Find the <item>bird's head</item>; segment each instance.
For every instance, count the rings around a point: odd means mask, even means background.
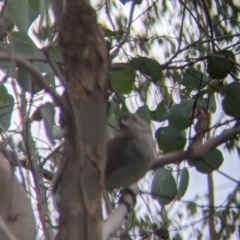
[[[119,118],[119,126],[123,135],[129,137],[140,135],[143,133],[147,133],[151,134],[151,130],[148,124],[137,114],[132,114],[128,113]]]

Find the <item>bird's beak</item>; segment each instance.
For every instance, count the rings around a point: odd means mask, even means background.
[[[123,117],[119,119],[119,127],[122,128],[126,127],[129,123],[128,119],[125,117]]]

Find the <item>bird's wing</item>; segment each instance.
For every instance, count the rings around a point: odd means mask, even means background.
[[[125,163],[123,162],[125,161],[124,154],[126,147],[127,143],[127,139],[125,138],[118,137],[109,141],[107,145],[107,157],[106,170],[106,174],[114,172],[115,169],[120,168],[118,167]]]

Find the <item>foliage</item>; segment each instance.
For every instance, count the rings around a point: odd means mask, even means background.
[[[109,100],[110,105],[108,123],[113,129],[113,133],[117,134],[116,118],[128,109],[138,112],[140,116],[155,127],[154,135],[158,146],[158,155],[189,149],[202,144],[236,124],[240,115],[239,50],[239,18],[240,6],[238,1],[165,1],[116,1],[92,1],[109,47],[109,55],[111,62],[109,76],[112,88]],[[206,235],[207,217],[218,219],[219,225],[215,226],[215,239],[226,239],[236,234],[237,224],[236,214],[239,207],[239,196],[234,191],[227,196],[223,212],[215,208],[214,217],[196,204],[184,204],[181,200],[186,192],[190,181],[188,168],[193,168],[197,171],[206,174],[218,171],[224,161],[228,161],[222,149],[216,148],[200,159],[186,159],[188,163],[177,163],[158,169],[154,173],[151,187],[150,200],[159,217],[150,218],[152,210],[140,203],[145,210],[143,217],[138,215],[141,209],[136,208],[136,220],[132,229],[127,230],[128,237],[137,235],[157,238],[157,229],[163,226],[169,229],[172,239],[189,239],[196,234],[200,240]],[[58,121],[58,103],[44,91],[44,87],[37,82],[33,73],[11,61],[0,60],[2,79],[0,89],[0,125],[3,139],[8,140],[7,135],[12,131],[14,140],[22,137],[19,131],[26,131],[36,142],[35,148],[38,158],[37,165],[44,178],[39,179],[49,190],[49,181],[56,167],[63,134]],[[0,44],[0,55],[16,55],[27,61],[42,75],[47,85],[60,94],[63,88],[60,71],[63,67],[61,53],[58,47],[56,31],[47,1],[31,0],[9,0],[7,6],[8,16],[15,27],[8,33]],[[225,146],[230,150],[239,150],[238,140],[229,139]],[[21,125],[17,126],[14,109],[18,111],[21,119],[28,119],[28,126]],[[21,161],[28,157],[26,143],[24,139],[25,146],[14,144],[23,157]],[[172,220],[172,205],[181,203],[185,207],[177,210],[178,216]],[[181,233],[182,223],[187,221],[187,233]],[[192,221],[196,221],[195,232],[188,225]],[[46,134],[42,134],[40,129],[41,123]],[[201,225],[196,224],[200,215]],[[232,210],[226,208],[233,204]],[[173,229],[179,229],[176,234]],[[207,197],[204,201],[211,201]]]

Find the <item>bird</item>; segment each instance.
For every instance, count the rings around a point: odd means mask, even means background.
[[[136,113],[128,113],[120,117],[119,120],[120,136],[109,140],[107,144],[107,158],[105,176],[105,186],[107,190],[111,190],[117,189],[122,187],[126,188],[135,183],[145,175],[147,171],[151,168],[154,158],[155,143],[153,138],[151,129],[149,125]]]

